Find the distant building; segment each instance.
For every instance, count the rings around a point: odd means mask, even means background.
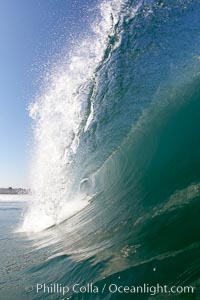
[[[29,189],[15,188],[10,187],[8,188],[0,188],[0,194],[29,194],[31,191]]]

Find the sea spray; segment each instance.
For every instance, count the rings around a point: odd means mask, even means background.
[[[35,144],[33,155],[31,170],[31,187],[34,199],[26,213],[23,225],[23,230],[28,231],[38,231],[60,222],[81,209],[88,204],[88,194],[84,195],[79,193],[78,189],[72,192],[72,184],[74,179],[73,164],[75,160],[81,134],[89,129],[91,123],[93,118],[93,103],[95,96],[95,87],[98,81],[98,67],[101,62],[108,60],[113,50],[120,45],[120,30],[116,31],[116,27],[121,21],[122,15],[131,18],[137,9],[126,11],[126,0],[117,1],[112,1],[108,0],[102,2],[99,6],[100,15],[97,19],[91,26],[91,33],[81,41],[77,41],[77,45],[72,49],[68,62],[64,61],[56,70],[52,71],[50,83],[46,86],[42,92],[29,107],[30,115],[34,121],[34,136]],[[109,54],[104,54],[113,35],[117,36],[115,43],[109,51]]]

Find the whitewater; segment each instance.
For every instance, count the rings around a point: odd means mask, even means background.
[[[86,206],[91,196],[92,191],[83,193],[81,192],[86,189],[81,189],[81,180],[85,181],[86,179],[80,177],[82,171],[80,166],[79,170],[74,171],[76,162],[85,150],[83,144],[79,150],[81,136],[89,130],[97,112],[94,112],[94,102],[96,99],[100,71],[107,62],[112,54],[119,47],[123,29],[122,25],[124,19],[129,20],[134,16],[140,6],[140,3],[127,12],[126,5],[126,1],[104,1],[99,6],[99,17],[91,25],[91,33],[80,41],[70,49],[68,58],[48,74],[48,83],[41,95],[37,96],[35,101],[31,103],[29,109],[31,118],[34,120],[34,148],[31,171],[31,189],[34,196],[34,200],[25,218],[22,230],[34,231],[41,230],[54,224],[57,224],[69,217]],[[40,214],[40,220],[37,219]]]

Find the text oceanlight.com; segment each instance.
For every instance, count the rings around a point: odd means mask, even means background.
[[[44,283],[38,283],[36,286],[36,292],[42,294],[40,293],[47,294],[58,294],[63,296],[67,296],[69,294],[79,293],[98,294],[109,293],[114,294],[118,293],[119,294],[148,294],[152,296],[158,294],[193,294],[196,289],[192,286],[174,286],[160,285],[159,283],[155,285],[151,285],[147,283],[139,286],[132,286],[122,285],[114,283],[106,284],[106,283],[101,286],[98,286],[92,283],[87,283],[89,284],[84,285],[77,283],[71,286],[64,285],[57,283],[53,283],[48,285]],[[33,289],[34,291],[34,286]]]

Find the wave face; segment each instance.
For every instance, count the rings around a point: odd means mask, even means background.
[[[82,183],[90,173],[96,170],[117,145],[118,141],[107,145],[103,150],[104,155],[100,154],[97,160],[93,156],[97,154],[97,150],[102,151],[102,144],[106,134],[108,139],[112,133],[114,122],[108,119],[109,125],[100,126],[109,110],[114,108],[119,100],[110,98],[111,86],[116,80],[118,66],[111,66],[116,61],[111,57],[119,51],[124,30],[124,22],[131,21],[140,7],[140,2],[127,11],[127,0],[119,1],[104,1],[99,6],[99,16],[91,25],[91,32],[71,49],[67,59],[54,69],[48,77],[46,86],[43,91],[30,106],[30,115],[35,121],[35,127],[34,131],[35,145],[32,167],[32,189],[35,200],[26,216],[23,229],[37,231],[55,224],[59,223],[81,209],[88,204],[88,200],[93,193],[91,188],[90,196],[86,190],[83,194]],[[124,132],[128,131],[126,126],[117,134],[122,140]],[[110,90],[104,99],[104,81],[106,79],[105,88]],[[38,214],[43,214],[42,221],[38,223]],[[105,77],[111,76],[113,80],[109,81]],[[108,75],[108,67],[112,74]]]
[[[34,138],[35,136],[35,151],[33,155],[32,174],[32,188],[35,198],[35,200],[24,222],[24,229],[33,230],[40,230],[60,222],[85,206],[88,202],[88,195],[80,192],[81,177],[84,169],[80,166],[86,158],[86,142],[81,142],[91,133],[96,113],[96,104],[99,100],[97,95],[98,91],[99,81],[101,77],[102,69],[107,65],[112,52],[113,52],[119,47],[122,34],[122,22],[121,15],[125,14],[125,1],[122,0],[118,1],[105,1],[99,5],[100,14],[98,19],[91,24],[91,33],[80,41],[70,51],[67,61],[63,61],[60,65],[55,68],[48,77],[48,83],[44,90],[30,106],[30,115],[35,121]],[[37,221],[39,212],[43,214],[41,224]],[[138,9],[134,8],[132,14]]]
[[[32,189],[34,193],[34,200],[25,216],[23,229],[27,231],[40,231],[53,225],[58,225],[42,233],[49,244],[53,243],[57,253],[66,253],[75,261],[85,261],[82,272],[75,267],[79,277],[84,273],[87,278],[99,282],[115,273],[126,278],[126,284],[131,280],[143,280],[184,283],[188,282],[197,283],[200,266],[198,256],[199,250],[200,150],[200,30],[199,1],[180,0],[156,1],[106,0],[99,5],[99,16],[91,25],[91,31],[71,49],[69,56],[51,74],[50,82],[30,107],[30,113],[35,121],[35,145],[32,167]],[[155,266],[161,269],[159,275],[152,275],[151,271]],[[61,274],[61,281],[65,282],[67,275]],[[60,260],[55,258],[54,262],[59,268]],[[53,273],[57,274],[56,267],[52,264]],[[40,245],[46,245],[44,240]],[[68,278],[73,278],[72,273]]]

